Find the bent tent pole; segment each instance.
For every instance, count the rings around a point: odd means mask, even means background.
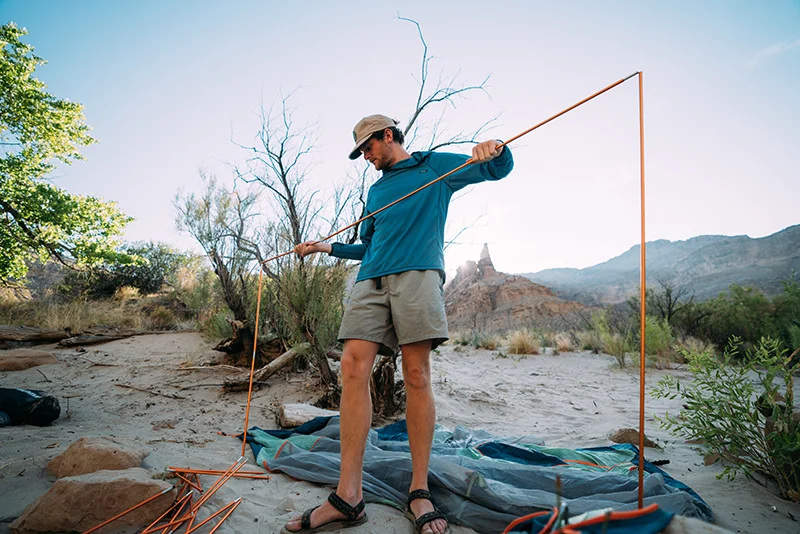
[[[640,164],[641,238],[640,247],[640,313],[641,331],[640,342],[640,377],[639,426],[638,507],[643,508],[644,448],[645,371],[645,317],[646,313],[645,214],[644,122],[643,111],[643,73],[638,71],[613,83],[518,134],[499,145],[498,149],[516,140],[638,75],[639,89],[639,118]],[[369,218],[408,198],[474,163],[470,157],[465,163],[402,197],[365,216],[333,233],[318,240],[314,244],[321,243],[354,227]],[[251,365],[242,449],[242,457],[245,452],[257,344],[259,315],[263,276],[263,267],[259,274],[254,343]],[[291,254],[295,251],[291,250],[260,261],[261,266],[269,262]]]

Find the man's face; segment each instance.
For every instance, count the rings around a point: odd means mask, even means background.
[[[373,164],[376,170],[380,171],[390,166],[392,162],[391,159],[392,154],[389,145],[390,142],[385,137],[382,139],[369,139],[360,149],[363,155],[364,159]]]

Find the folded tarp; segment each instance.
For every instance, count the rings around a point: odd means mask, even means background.
[[[439,507],[450,521],[486,533],[499,533],[516,518],[537,512],[551,510],[559,500],[556,491],[556,476],[561,478],[561,502],[566,502],[572,515],[601,509],[632,510],[637,508],[638,490],[638,450],[630,445],[578,449],[548,448],[539,440],[530,436],[499,437],[484,431],[458,427],[452,432],[437,425],[429,469],[429,486]],[[248,437],[258,464],[271,471],[279,471],[298,479],[334,486],[338,483],[340,464],[339,417],[319,417],[293,430],[265,430],[254,428],[248,430]],[[404,420],[380,429],[370,431],[365,453],[363,483],[366,500],[404,508],[411,477],[411,461]],[[711,521],[713,517],[710,507],[692,490],[649,462],[645,462],[644,505],[657,504],[664,511]]]

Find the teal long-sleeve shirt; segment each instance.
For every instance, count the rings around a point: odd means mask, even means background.
[[[361,244],[332,243],[331,256],[362,261],[357,282],[412,270],[437,270],[444,273],[444,230],[450,199],[455,192],[469,185],[485,181],[496,181],[508,175],[513,167],[513,158],[508,147],[504,147],[499,156],[485,163],[472,164],[403,201],[362,222],[360,229]],[[407,159],[400,161],[384,172],[381,178],[373,184],[368,193],[365,216],[383,207],[465,163],[469,157],[460,154],[429,152],[415,152]]]

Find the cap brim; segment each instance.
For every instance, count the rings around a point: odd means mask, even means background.
[[[351,151],[349,155],[349,160],[355,160],[359,158],[361,154],[360,148],[367,142],[374,132],[372,132],[365,136],[364,138],[357,141],[355,147]]]

